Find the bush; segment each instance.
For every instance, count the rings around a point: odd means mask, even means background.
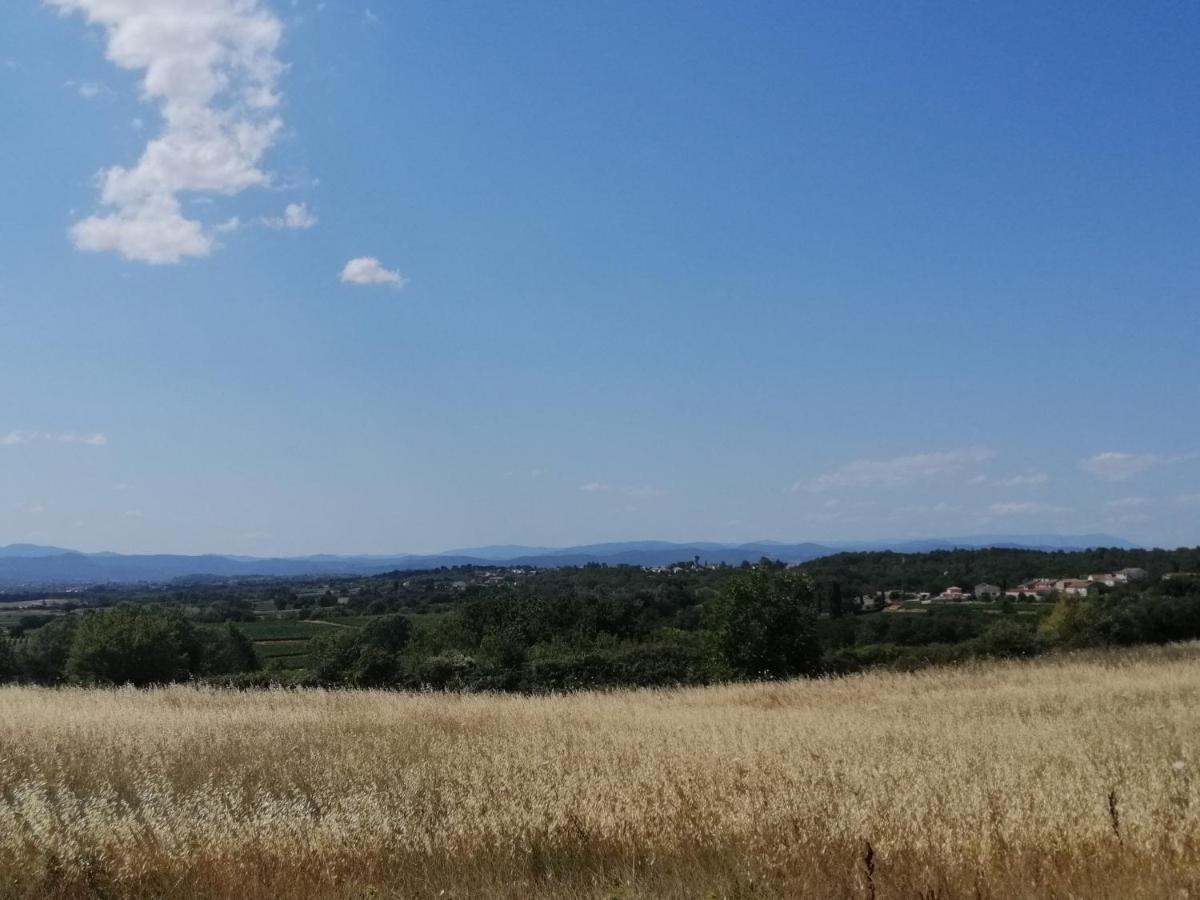
[[[983,656],[1006,657],[1026,657],[1036,655],[1043,648],[1032,627],[1012,617],[1007,616],[988,627],[973,643],[975,652]]]

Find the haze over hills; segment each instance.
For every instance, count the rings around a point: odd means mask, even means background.
[[[996,547],[1048,550],[1067,550],[1097,547],[1136,548],[1131,542],[1108,534],[1061,535],[988,534],[945,538],[787,543],[766,540],[744,544],[704,542],[678,543],[659,541],[636,541],[553,548],[510,545],[457,549],[437,554],[355,555],[317,555],[283,558],[260,558],[213,554],[202,555],[86,553],[60,548],[21,544],[0,547],[0,586],[79,585],[114,583],[162,582],[194,576],[211,577],[357,575],[464,565],[509,565],[551,567],[598,564],[655,566],[698,557],[709,563],[737,564],[766,557],[789,562],[802,562],[844,551],[890,550],[911,553],[942,549]]]

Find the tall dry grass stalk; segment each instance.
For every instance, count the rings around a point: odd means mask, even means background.
[[[1184,897],[1200,893],[1200,648],[1182,647],[1043,661],[834,680],[539,698],[309,691],[241,693],[180,686],[153,691],[11,688],[0,689],[0,896],[7,897],[641,897]]]

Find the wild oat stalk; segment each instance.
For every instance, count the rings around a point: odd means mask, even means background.
[[[1200,893],[1200,780],[1191,777],[1200,742],[1200,648],[1184,647],[836,680],[538,698],[324,691],[239,693],[180,686],[155,691],[12,688],[0,689],[0,897],[306,897],[879,897],[1165,897]]]

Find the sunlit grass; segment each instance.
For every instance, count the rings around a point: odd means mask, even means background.
[[[679,690],[541,697],[307,691],[233,692],[179,686],[154,691],[9,688],[0,691],[0,897],[412,897],[706,897],[1173,897],[1200,890],[1200,648],[1186,647],[833,680]]]

